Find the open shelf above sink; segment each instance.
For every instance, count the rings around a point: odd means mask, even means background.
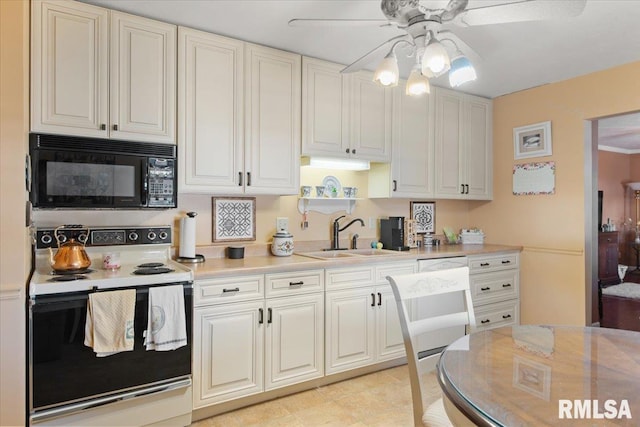
[[[327,198],[301,197],[298,201],[298,209],[301,214],[305,212],[312,211],[320,212],[326,214],[330,214],[342,211],[346,211],[346,213],[351,214],[355,205],[356,201],[362,199],[350,198]]]

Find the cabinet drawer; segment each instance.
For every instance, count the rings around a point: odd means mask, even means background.
[[[475,309],[476,326],[476,330],[482,330],[491,329],[504,326],[517,325],[520,323],[519,316],[519,299],[511,301],[495,304],[485,306]]]
[[[402,275],[411,274],[415,273],[417,265],[415,261],[413,261],[406,263],[394,263],[386,265],[380,265],[376,266],[375,276],[376,278],[376,284],[387,284],[389,283],[386,278],[388,276],[395,276]]]
[[[494,302],[504,301],[510,299],[518,298],[519,294],[519,277],[518,270],[506,270],[490,273],[470,275],[470,284],[474,307]]]
[[[518,253],[508,253],[503,255],[487,256],[469,257],[469,262],[470,274],[482,272],[518,268],[519,264],[519,258]]]
[[[216,304],[264,298],[264,275],[246,276],[198,280],[195,282],[195,292],[194,305],[196,306],[215,303]]]
[[[341,289],[366,286],[371,286],[375,280],[375,268],[372,266],[364,266],[366,267],[351,268],[329,269],[325,270],[325,281],[327,289]]]
[[[324,290],[324,279],[323,270],[313,270],[311,271],[305,271],[274,274],[267,274],[265,277],[265,292],[267,298],[272,297],[299,294],[304,294],[314,292],[320,292]]]

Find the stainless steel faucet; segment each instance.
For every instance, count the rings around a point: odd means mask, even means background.
[[[340,228],[339,220],[347,216],[343,215],[333,220],[333,240],[331,250],[340,250],[339,243],[339,232],[343,231],[350,226],[355,222],[359,222],[363,228],[365,225],[364,221],[360,218],[356,218],[349,222],[344,227]]]

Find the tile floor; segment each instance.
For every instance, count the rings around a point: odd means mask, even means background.
[[[367,427],[379,426],[390,427],[413,426],[412,403],[407,364],[352,379],[298,393],[216,416],[193,423],[191,427],[220,427],[277,426],[306,427],[310,426]],[[425,405],[435,401],[440,395],[440,389],[434,372],[425,376],[424,387]]]

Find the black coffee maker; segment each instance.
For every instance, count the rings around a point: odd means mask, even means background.
[[[409,247],[405,245],[404,224],[404,217],[390,217],[387,219],[380,219],[380,241],[383,245],[383,249],[387,249],[401,251],[409,250]]]

